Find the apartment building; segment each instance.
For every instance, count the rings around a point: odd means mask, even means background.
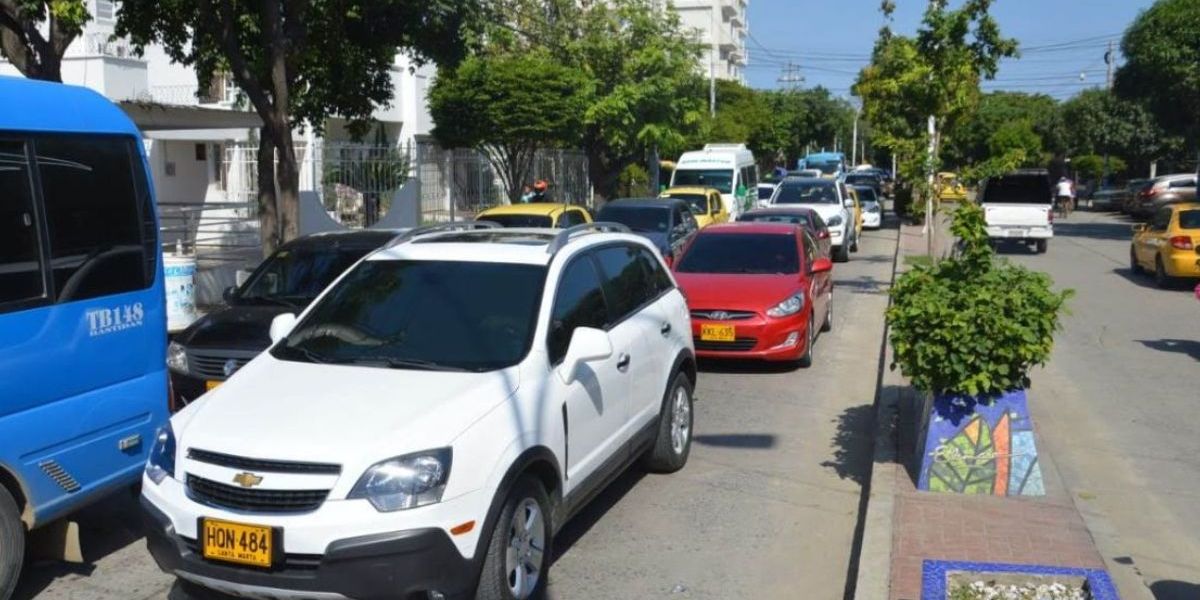
[[[715,78],[745,82],[744,69],[747,63],[746,41],[748,36],[747,5],[750,0],[674,0],[673,5],[680,14],[684,28],[698,32],[699,40],[704,48],[700,59],[699,70],[706,75],[712,74]]]

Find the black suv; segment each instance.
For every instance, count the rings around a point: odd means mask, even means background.
[[[226,289],[224,295],[227,306],[204,316],[173,338],[168,347],[168,361],[172,390],[172,408],[181,408],[222,382],[270,345],[269,326],[276,315],[288,312],[299,313],[337,277],[361,258],[399,235],[398,230],[324,232],[299,238],[282,246],[257,267],[243,285]]]

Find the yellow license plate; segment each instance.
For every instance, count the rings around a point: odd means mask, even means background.
[[[223,382],[214,380],[208,380],[205,384],[206,391],[210,391],[218,387]]]
[[[735,327],[731,325],[715,325],[701,324],[701,341],[732,342],[736,341],[736,334]]]
[[[200,540],[203,558],[208,559],[261,567],[272,567],[275,540],[272,527],[244,524],[212,519],[202,519]]]

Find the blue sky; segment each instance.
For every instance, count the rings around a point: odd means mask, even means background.
[[[1006,37],[1015,37],[1026,50],[1021,59],[1005,61],[995,82],[985,82],[984,89],[1006,89],[1045,93],[1065,99],[1085,88],[1104,85],[1105,75],[1104,50],[1109,39],[1119,43],[1120,35],[1139,12],[1153,4],[1153,0],[995,0],[992,11]],[[755,88],[775,88],[788,61],[798,64],[806,87],[823,85],[839,96],[846,96],[858,70],[865,64],[883,21],[878,9],[880,0],[748,0],[749,25],[747,83]],[[897,7],[894,30],[902,34],[914,33],[926,4],[925,0],[895,0]]]

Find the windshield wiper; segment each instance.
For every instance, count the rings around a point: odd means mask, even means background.
[[[356,364],[373,363],[383,364],[390,368],[411,369],[435,371],[471,372],[471,369],[420,359],[389,357],[391,356],[365,355],[349,358],[343,361]]]
[[[327,364],[335,362],[329,358],[306,348],[299,346],[293,346],[283,345],[277,350],[287,353],[291,353],[298,354],[310,362],[320,364]]]

